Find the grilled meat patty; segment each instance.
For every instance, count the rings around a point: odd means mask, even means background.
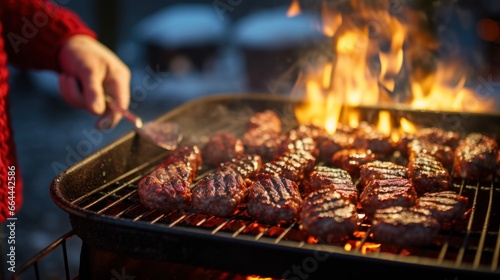
[[[355,149],[371,150],[373,153],[382,155],[387,156],[394,152],[396,147],[390,136],[380,132],[376,130],[375,126],[362,122],[351,135],[353,139],[352,142],[351,147]]]
[[[318,238],[322,241],[328,243],[336,242],[342,240],[351,235],[357,228],[358,217],[355,204],[334,190],[327,188],[323,188],[312,192],[303,199],[302,210],[300,215],[303,228],[310,234]]]
[[[302,204],[302,200],[296,183],[288,179],[281,177],[274,177],[270,178],[266,178],[255,181],[250,185],[248,192],[247,208],[249,215],[253,217],[258,222],[266,224],[271,224],[292,223],[298,219]]]
[[[374,179],[368,184],[360,195],[360,203],[368,218],[372,217],[378,209],[387,208],[387,207],[396,206],[410,207],[415,205],[418,199],[417,194],[410,179],[400,178],[396,178],[394,179]]]
[[[456,148],[460,140],[460,136],[457,132],[445,130],[435,127],[426,127],[428,128],[423,128],[419,130],[415,133],[415,138],[426,142],[431,143],[449,146],[453,149]]]
[[[408,165],[409,175],[419,196],[429,192],[435,192],[448,190],[452,182],[451,177],[448,172],[438,160],[432,155],[421,153],[415,153],[410,155]]]
[[[256,175],[261,169],[263,164],[260,156],[255,154],[249,155],[251,154],[241,154],[243,155],[238,155],[230,160],[221,164],[221,168],[231,168],[243,178],[248,184],[252,182],[251,181],[255,180]]]
[[[191,204],[191,193],[190,188],[192,180],[192,175],[191,168],[183,162],[177,161],[165,166],[158,168],[140,180],[138,184],[138,195],[142,204],[150,209],[155,209],[164,212],[169,212],[178,209],[187,209]]]
[[[360,175],[360,166],[369,162],[375,161],[379,159],[374,153],[369,150],[357,149],[345,149],[337,152],[332,156],[331,161],[331,165],[342,169],[346,170],[353,179],[353,180],[357,180]]]
[[[218,166],[222,163],[229,161],[234,158],[244,153],[244,146],[242,140],[238,138],[232,133],[225,131],[220,131],[210,136],[208,140],[202,148],[202,154],[203,162],[209,166],[213,167]]]
[[[438,234],[441,227],[439,221],[432,217],[430,210],[422,208],[395,206],[377,210],[373,217],[371,229],[373,234],[374,241],[384,244],[400,246],[401,247],[424,246],[432,243]]]
[[[311,172],[314,167],[316,162],[316,158],[312,156],[308,151],[298,150],[294,152],[289,152],[284,154],[269,162],[265,163],[260,171],[257,175],[258,178],[279,177],[283,177],[293,181],[298,184],[299,184],[306,175]]]
[[[432,216],[442,223],[446,223],[463,218],[465,214],[468,207],[468,198],[464,196],[460,195],[453,191],[443,191],[441,192],[427,193],[420,197],[417,206],[430,210]]]
[[[282,140],[282,122],[278,115],[273,110],[266,110],[261,112],[257,112],[249,118],[246,130],[242,138],[242,139],[246,153],[251,154],[256,154],[260,156],[265,163],[275,158],[278,153],[278,149]]]
[[[189,145],[184,145],[176,149],[169,154],[167,156],[160,166],[165,166],[178,161],[184,162],[187,166],[191,168],[192,174],[192,180],[196,177],[197,170],[201,167],[203,163],[203,159],[201,153],[201,149],[196,145],[191,145],[187,144]]]
[[[322,161],[327,164],[331,162],[332,157],[335,153],[344,149],[349,149],[353,138],[346,133],[338,132],[334,133],[336,134],[331,135],[327,135],[320,137],[317,141],[317,145],[319,152],[318,159]]]
[[[453,164],[454,156],[454,152],[452,148],[448,146],[440,144],[437,144],[426,141],[415,139],[408,144],[408,151],[409,157],[415,156],[422,153],[431,155],[437,159],[443,166],[447,171],[451,171]]]
[[[282,129],[282,123],[280,118],[277,113],[272,110],[268,109],[263,111],[257,112],[250,116],[249,120],[247,124],[247,130],[260,129],[267,132],[276,134],[280,134]]]
[[[407,167],[392,162],[386,161],[381,161],[377,160],[372,162],[367,163],[360,166],[360,183],[359,181],[361,192],[365,186],[369,184],[372,180],[377,179],[390,179],[405,178],[409,178],[408,169]]]
[[[203,213],[221,217],[226,217],[235,212],[238,206],[246,198],[247,185],[241,176],[233,170],[229,168],[225,168],[223,169],[219,169],[215,172],[207,175],[199,180],[197,185],[192,189],[192,200],[193,208]]]
[[[497,167],[498,151],[498,145],[495,139],[478,133],[471,133],[466,136],[459,144],[455,151],[454,173],[457,177],[470,179],[473,180],[478,180],[489,177],[494,173]]]
[[[357,203],[358,199],[358,190],[353,182],[351,177],[348,172],[342,169],[333,167],[325,166],[316,166],[305,178],[302,183],[303,188],[302,190],[303,196],[307,196],[308,194],[321,189],[332,189],[355,204]]]

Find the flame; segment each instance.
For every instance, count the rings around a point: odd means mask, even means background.
[[[273,278],[266,277],[262,277],[254,275],[250,275],[252,276],[248,276],[247,275],[246,280],[272,280]]]
[[[394,11],[388,1],[367,2],[351,0],[348,12],[343,12],[339,6],[323,0],[321,13],[322,21],[321,31],[331,41],[333,56],[328,56],[313,67],[308,66],[302,73],[305,104],[296,108],[295,113],[300,123],[310,123],[325,127],[330,133],[334,133],[339,124],[343,107],[368,106],[376,106],[443,111],[476,112],[486,112],[494,110],[495,101],[492,95],[485,96],[476,92],[473,87],[478,78],[474,79],[463,69],[471,69],[456,57],[442,59],[432,56],[440,45],[439,41],[421,27],[427,18],[418,12],[406,7],[396,7],[401,9]],[[409,120],[401,118],[399,122],[378,123],[378,130],[396,139],[401,132],[414,133],[417,128]],[[348,111],[348,117],[342,119],[355,128],[360,122],[360,116]],[[391,120],[389,112],[381,112],[379,122]],[[288,15],[300,8],[297,1],[293,0]],[[489,22],[484,20],[477,28],[487,29]]]
[[[299,15],[301,12],[300,4],[298,0],[292,0],[292,1],[287,11],[287,17],[293,17]]]
[[[344,250],[348,251],[348,252],[352,251],[360,246],[361,246],[359,250],[362,254],[366,254],[370,252],[377,252],[381,246],[381,244],[380,243],[376,243],[368,242],[361,243],[361,241],[355,241],[353,242],[347,242],[344,246]]]

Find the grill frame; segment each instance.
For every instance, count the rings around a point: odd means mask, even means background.
[[[119,203],[133,198],[134,194],[121,194],[115,197],[112,191],[119,193],[127,189],[133,192],[133,184],[152,170],[168,153],[141,138],[132,131],[56,176],[50,187],[51,195],[55,203],[68,213],[74,231],[83,241],[92,246],[121,254],[127,254],[146,259],[150,258],[196,265],[243,274],[255,274],[272,277],[285,278],[287,272],[293,273],[292,267],[317,263],[316,268],[309,274],[331,273],[332,269],[349,270],[349,273],[375,273],[389,267],[429,278],[429,272],[437,279],[472,276],[477,277],[496,278],[500,276],[500,265],[498,259],[500,248],[500,230],[489,232],[485,229],[480,232],[467,231],[463,238],[465,242],[477,236],[483,249],[486,238],[496,240],[492,254],[492,263],[490,267],[480,263],[482,249],[471,255],[465,245],[459,248],[455,262],[444,259],[449,249],[441,247],[441,252],[438,258],[399,255],[394,253],[377,253],[363,254],[358,251],[346,252],[342,246],[311,244],[281,239],[277,242],[275,238],[259,237],[256,241],[256,235],[238,234],[220,231],[213,234],[210,228],[180,226],[146,219],[148,211],[138,214],[135,218],[114,216],[103,213],[116,206],[106,204],[108,198]],[[162,116],[157,121],[175,121],[180,123],[186,135],[183,141],[201,143],[209,133],[235,123],[231,131],[243,131],[240,125],[251,113],[269,108],[274,109],[282,116],[292,116],[293,108],[302,101],[282,96],[262,94],[223,94],[197,99],[184,104]],[[450,121],[462,124],[455,131],[475,131],[492,135],[498,140],[500,127],[500,116],[489,114],[470,114],[447,112],[417,111],[402,108],[358,107],[343,110],[360,110],[362,119],[374,121],[378,112],[383,109],[391,110],[394,117],[405,117],[418,124],[450,128]],[[500,203],[500,186],[497,181],[489,186],[479,185],[474,188],[463,182],[458,191],[463,191],[465,186],[475,192],[474,197],[489,191],[489,209],[486,213],[491,214],[491,207]],[[86,209],[81,205],[90,198],[93,205]],[[210,124],[210,120],[219,119],[223,116],[223,120]],[[104,199],[94,199],[92,191]],[[283,118],[289,128],[294,125]],[[360,262],[363,266],[363,271],[359,271]],[[474,261],[464,261],[471,256]]]

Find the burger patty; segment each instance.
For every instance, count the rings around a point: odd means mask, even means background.
[[[345,149],[337,152],[332,156],[331,161],[331,165],[342,169],[346,170],[353,179],[353,180],[357,180],[360,175],[360,166],[369,162],[377,160],[379,158],[373,152],[369,150],[359,149]]]
[[[381,161],[377,160],[372,162],[367,163],[360,166],[360,183],[359,181],[361,192],[365,186],[369,184],[372,180],[377,179],[390,179],[405,178],[409,178],[408,169],[407,167],[392,162],[386,161]]]
[[[371,228],[374,241],[376,242],[404,247],[419,246],[423,246],[432,243],[438,234],[441,226],[438,220],[433,218],[430,210],[419,207],[418,208],[412,207],[393,206],[388,208],[378,209],[373,216]]]
[[[277,177],[283,177],[293,181],[296,183],[300,183],[305,176],[314,168],[316,162],[316,158],[312,156],[308,151],[298,150],[294,152],[289,152],[284,154],[269,162],[265,163],[260,171],[257,175],[258,178]]]
[[[222,217],[226,217],[234,213],[240,203],[245,200],[247,187],[245,182],[241,176],[233,170],[229,168],[219,169],[215,172],[208,175],[200,179],[192,191],[192,200],[193,208],[205,214]]]
[[[202,149],[202,154],[203,162],[209,166],[213,167],[218,166],[222,163],[230,160],[244,153],[244,146],[242,140],[238,138],[233,134],[229,132],[225,131],[221,131],[212,135],[204,145]]]
[[[249,184],[254,180],[257,174],[261,169],[263,164],[260,156],[255,154],[243,154],[236,156],[230,160],[221,164],[221,168],[231,168],[237,173]]]
[[[248,214],[257,221],[266,224],[273,224],[292,223],[298,219],[302,204],[302,200],[296,183],[288,179],[281,177],[272,177],[268,178],[264,178],[253,182],[249,188],[247,206]]]
[[[498,157],[498,144],[493,138],[477,133],[471,133],[461,140],[455,151],[455,155],[454,174],[459,177],[474,180],[479,180],[483,178],[489,178],[496,170],[498,163],[497,161]]]
[[[367,216],[371,218],[375,213],[379,209],[387,208],[393,206],[398,206],[409,207],[415,205],[418,197],[413,185],[409,179],[401,178],[394,179],[374,179],[368,184],[360,195],[360,203]]]
[[[436,192],[448,190],[452,182],[451,177],[448,172],[438,160],[433,156],[428,154],[420,153],[418,154],[411,154],[408,165],[409,175],[418,194],[420,196],[428,192]]]
[[[358,214],[357,216],[356,205],[333,189],[323,188],[312,192],[304,198],[302,205],[302,210],[300,216],[302,225],[307,232],[312,235],[327,243],[331,243],[340,241],[352,235],[357,228]]]
[[[443,191],[441,192],[427,193],[420,197],[418,203],[418,207],[424,208],[430,210],[432,216],[442,223],[447,223],[464,217],[465,214],[468,207],[468,198],[460,195],[453,191]]]
[[[140,200],[143,205],[150,209],[155,209],[164,212],[170,212],[178,209],[180,210],[184,210],[189,208],[191,204],[191,193],[190,188],[192,180],[192,173],[191,168],[187,166],[184,162],[178,161],[163,167],[159,167],[139,181],[138,186],[138,195]]]
[[[348,199],[353,203],[356,204],[358,200],[358,190],[353,182],[351,177],[348,172],[342,169],[333,167],[325,166],[316,166],[303,181],[302,184],[303,187],[302,192],[303,196],[307,196],[308,194],[321,189],[333,189],[342,196]]]

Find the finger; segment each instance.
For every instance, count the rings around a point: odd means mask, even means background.
[[[115,70],[114,75],[107,77],[105,84],[105,92],[113,98],[120,107],[126,109],[129,107],[130,99],[130,90],[129,86],[130,82],[130,73],[126,70]],[[112,111],[109,115],[111,118],[111,122],[112,126],[116,125],[120,120],[122,116],[120,112]]]
[[[78,84],[76,78],[64,74],[60,74],[58,80],[61,94],[66,103],[71,106],[77,108],[81,108],[85,107],[85,102],[82,94]]]
[[[99,73],[101,71],[93,70],[80,72],[80,79],[82,82],[83,96],[86,109],[91,113],[98,115],[104,114],[106,108],[105,101],[103,85],[104,75]]]

